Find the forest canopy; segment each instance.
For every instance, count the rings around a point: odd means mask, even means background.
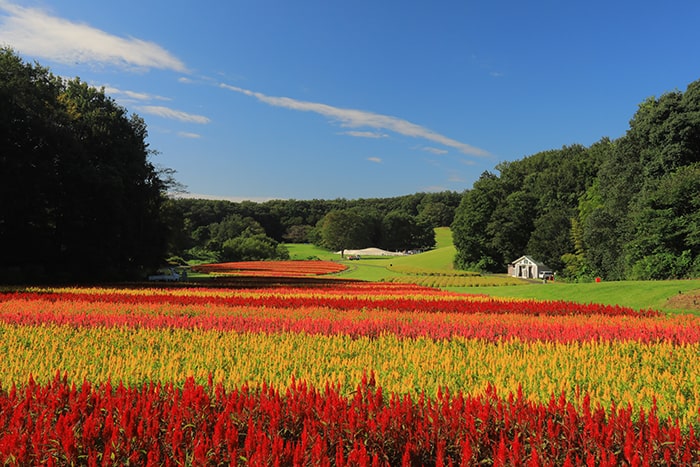
[[[170,244],[170,253],[187,261],[210,261],[242,259],[242,256],[229,256],[222,247],[222,242],[238,243],[251,232],[257,232],[259,241],[275,246],[275,250],[262,250],[254,257],[248,255],[248,259],[285,258],[285,243],[312,243],[333,251],[352,248],[378,247],[392,251],[430,248],[435,245],[434,227],[449,226],[462,195],[456,192],[446,191],[433,193],[420,193],[390,198],[373,198],[350,200],[341,198],[332,200],[275,200],[259,203],[248,201],[241,202],[180,198],[169,200],[166,207],[167,216],[177,228]],[[234,223],[240,227],[222,231],[221,226]]]
[[[171,179],[169,171],[158,170],[150,161],[151,151],[146,143],[147,131],[143,119],[118,105],[101,90],[89,86],[78,78],[67,80],[56,76],[37,64],[25,64],[11,49],[1,48],[0,53],[0,198],[0,242],[3,246],[0,280],[5,282],[44,281],[109,280],[136,277],[159,264],[165,253],[166,243],[165,225],[161,220],[161,206]]]
[[[463,197],[452,225],[457,254],[455,262],[459,268],[504,272],[507,264],[527,253],[572,280],[589,280],[596,276],[613,280],[700,277],[700,81],[694,81],[685,92],[673,91],[656,98],[649,98],[640,104],[625,135],[616,140],[604,138],[589,147],[574,145],[535,154],[518,161],[503,163],[496,167],[498,174],[486,172]]]

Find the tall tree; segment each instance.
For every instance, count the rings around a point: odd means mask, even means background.
[[[685,222],[692,224],[692,217],[678,210],[685,201],[681,198],[668,197],[674,186],[683,186],[684,196],[699,197],[698,187],[685,182],[686,168],[700,162],[700,80],[689,85],[685,93],[676,91],[665,94],[658,98],[650,97],[640,104],[625,135],[615,142],[609,158],[602,164],[597,188],[600,203],[588,216],[583,224],[587,259],[595,273],[610,279],[637,278],[659,278],[690,274],[698,254],[684,238]]]
[[[379,246],[385,249],[394,251],[418,249],[430,248],[435,245],[435,235],[433,227],[427,221],[422,221],[415,216],[410,215],[402,211],[392,211],[382,218],[381,222],[380,231]]]
[[[346,209],[329,212],[320,222],[319,230],[323,246],[334,251],[341,251],[342,256],[345,249],[365,248],[373,245],[375,227],[373,219],[363,215],[358,209]]]
[[[143,119],[129,113],[100,91],[76,79],[68,81],[56,77],[40,66],[24,64],[10,49],[0,49],[0,133],[0,192],[2,199],[0,210],[0,243],[14,246],[0,266],[9,278],[32,280],[39,279],[52,280],[111,279],[133,275],[158,264],[165,252],[166,236],[160,217],[160,210],[167,184],[149,160],[151,153],[146,142],[147,133]]]
[[[501,200],[491,214],[489,222],[486,227],[486,233],[489,237],[494,249],[505,262],[509,262],[527,253],[532,253],[527,250],[528,241],[533,230],[536,217],[537,200],[532,194],[525,191],[515,191]]]
[[[503,258],[494,247],[491,236],[486,232],[493,213],[503,198],[503,191],[500,180],[495,174],[485,171],[474,184],[473,188],[464,194],[460,204],[455,213],[452,229],[453,241],[457,251],[455,259],[455,264],[458,268],[494,271],[502,269]]]

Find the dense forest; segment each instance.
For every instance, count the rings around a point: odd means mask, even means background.
[[[455,263],[459,268],[503,272],[508,263],[527,253],[571,280],[587,280],[599,276],[610,280],[700,277],[700,80],[690,84],[685,92],[673,91],[656,98],[649,98],[640,104],[625,135],[615,140],[604,138],[589,147],[573,145],[497,165],[498,175],[487,172],[465,193],[452,226],[457,255]]]
[[[284,243],[313,243],[334,251],[372,246],[394,251],[431,248],[435,244],[434,227],[448,226],[452,223],[455,211],[461,201],[462,193],[446,191],[434,193],[420,193],[390,198],[315,200],[274,200],[262,203],[180,198],[170,199],[165,210],[174,234],[171,238],[170,249],[172,256],[188,261],[221,261],[250,260],[271,258],[282,259],[288,255]]]
[[[55,76],[39,65],[24,63],[11,49],[1,48],[0,54],[0,243],[3,247],[0,275],[1,282],[113,280],[139,276],[160,263],[167,247],[165,229],[161,216],[161,208],[172,179],[170,171],[157,169],[150,161],[151,152],[145,142],[147,134],[144,121],[136,115],[130,115],[105,94],[77,79],[67,80]]]

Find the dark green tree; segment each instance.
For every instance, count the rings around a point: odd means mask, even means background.
[[[309,225],[301,224],[292,224],[287,230],[287,231],[283,237],[283,240],[290,243],[306,243],[310,241],[309,233],[313,230],[313,226]]]
[[[279,260],[284,260],[289,259],[289,252],[285,247],[273,239],[261,233],[257,233],[245,232],[240,236],[226,240],[223,244],[220,256],[222,261],[253,261],[270,259]]]
[[[677,182],[687,197],[699,196],[696,186],[683,182],[686,168],[700,162],[700,80],[689,85],[685,93],[674,91],[657,98],[647,98],[639,107],[630,123],[630,127],[626,134],[615,142],[609,158],[601,165],[596,189],[600,201],[583,223],[587,261],[595,273],[609,279],[640,278],[661,278],[692,274],[698,254],[687,241],[687,223],[692,224],[692,216],[682,212],[682,203],[693,203],[688,200],[671,195]]]
[[[526,250],[531,255],[544,263],[555,271],[563,271],[565,265],[562,259],[563,256],[574,249],[571,239],[571,227],[570,214],[565,210],[552,210],[536,218],[534,225],[534,229],[530,235]]]
[[[375,232],[375,220],[369,216],[365,215],[358,209],[344,209],[346,210],[330,211],[320,222],[319,231],[323,246],[333,251],[341,251],[341,255],[343,255],[344,250],[364,248],[372,246],[376,237]]]
[[[486,232],[494,250],[498,252],[498,258],[502,258],[506,262],[510,262],[527,253],[533,254],[527,248],[531,233],[533,231],[536,214],[537,199],[530,193],[523,191],[516,191],[506,196],[495,208],[486,227]]]
[[[504,259],[493,246],[492,239],[487,230],[492,214],[504,197],[501,183],[497,176],[489,172],[484,172],[474,184],[473,188],[465,193],[459,206],[456,211],[454,221],[451,227],[454,244],[456,248],[455,266],[461,269],[496,271],[501,270]]]
[[[267,235],[262,226],[254,219],[250,217],[243,217],[238,214],[230,214],[220,221],[208,225],[206,228],[209,233],[209,237],[205,242],[204,246],[211,251],[220,251],[226,241],[243,235],[244,233],[249,236],[256,235]]]
[[[412,216],[402,211],[393,211],[382,218],[379,245],[381,248],[392,251],[396,251],[431,248],[435,245],[435,236],[433,227],[427,222],[421,222],[416,216]]]
[[[166,250],[166,229],[161,217],[161,208],[168,185],[167,179],[150,161],[151,151],[146,143],[147,133],[144,121],[138,116],[130,114],[102,92],[76,79],[67,81],[54,76],[44,67],[26,64],[9,49],[0,49],[0,195],[2,199],[0,210],[0,243],[12,246],[1,267],[8,278],[16,280],[94,280],[123,278],[142,274],[162,261]]]
[[[418,207],[419,212],[418,217],[422,220],[429,223],[433,227],[449,227],[454,219],[454,212],[456,207],[451,207],[440,201],[425,201],[430,198],[425,198]]]
[[[630,217],[634,227],[632,239],[625,247],[627,258],[631,268],[631,279],[658,279],[692,277],[698,274],[693,264],[700,254],[700,162],[678,168],[662,177],[653,191],[640,197]]]

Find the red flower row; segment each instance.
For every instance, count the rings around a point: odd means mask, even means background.
[[[526,341],[538,340],[556,342],[631,340],[651,343],[663,340],[677,344],[688,344],[700,342],[700,328],[697,318],[690,316],[659,318],[632,318],[625,316],[536,316],[524,314],[505,314],[500,315],[445,313],[405,312],[390,310],[338,310],[325,307],[303,307],[283,309],[242,306],[234,308],[218,305],[195,307],[181,305],[141,303],[135,306],[108,302],[93,303],[82,301],[45,301],[33,296],[31,300],[21,299],[0,302],[0,322],[19,325],[33,325],[54,324],[81,327],[139,327],[157,329],[179,328],[224,331],[278,333],[285,332],[305,333],[315,335],[348,335],[354,337],[373,337],[385,334],[393,334],[401,338],[425,337],[435,339],[472,338],[495,342],[499,340],[515,338]]]
[[[147,294],[74,292],[16,292],[0,294],[0,301],[13,300],[25,300],[102,302],[140,304],[166,304],[190,306],[217,305],[232,307],[246,306],[284,309],[308,307],[329,308],[336,310],[389,310],[409,312],[483,314],[524,314],[534,316],[544,315],[549,316],[595,315],[618,316],[659,316],[661,313],[651,310],[639,311],[616,305],[584,304],[562,301],[548,301],[524,300],[512,301],[469,297],[445,293],[441,295],[439,291],[427,296],[379,296],[375,298],[370,295],[356,296],[351,295],[344,289],[341,294],[326,293],[326,289],[317,294],[306,293],[302,295],[286,294],[274,289],[269,289],[265,291],[257,290],[231,295],[212,294],[206,295],[201,293],[192,295],[172,294],[166,290]]]
[[[697,465],[700,461],[700,441],[692,426],[685,432],[670,420],[659,420],[654,411],[633,413],[631,407],[592,408],[585,394],[574,402],[553,395],[547,404],[528,402],[521,393],[502,398],[492,388],[479,397],[441,392],[435,399],[383,394],[370,377],[365,377],[351,397],[342,397],[338,387],[326,386],[324,392],[296,381],[283,393],[264,385],[261,389],[240,388],[227,393],[220,385],[201,386],[188,379],[183,388],[151,383],[139,388],[105,384],[95,387],[86,382],[79,389],[58,376],[45,386],[30,381],[24,387],[0,390],[0,463],[7,465],[244,465],[396,466],[401,465],[601,465]]]

